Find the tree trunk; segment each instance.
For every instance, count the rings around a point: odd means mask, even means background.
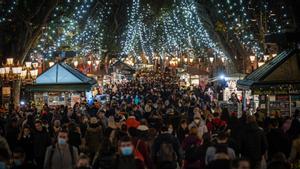
[[[13,92],[12,90],[12,96],[13,98],[12,97],[14,107],[15,109],[19,107],[20,105],[20,100],[21,84],[21,80],[17,80],[13,82],[12,88]]]

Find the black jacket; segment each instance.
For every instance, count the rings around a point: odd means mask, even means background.
[[[261,160],[263,154],[266,152],[267,148],[267,141],[264,133],[262,129],[259,128],[257,124],[251,123],[253,124],[247,124],[244,128],[240,135],[240,147],[241,155],[251,160],[252,161],[256,161]]]
[[[163,143],[169,143],[173,145],[173,148],[176,153],[178,160],[182,160],[184,158],[183,155],[180,144],[177,138],[174,136],[168,133],[162,133],[164,134],[160,134],[154,141],[152,149],[152,156],[155,162],[157,160],[156,158],[156,154],[157,154],[160,148],[160,145]]]
[[[33,139],[31,135],[26,136],[28,137],[22,137],[18,140],[18,144],[24,149],[26,156],[26,160],[32,161],[33,159]]]
[[[279,152],[285,153],[284,154],[288,157],[289,155],[290,145],[289,143],[288,136],[283,133],[284,132],[279,129],[272,129],[266,134],[269,147],[268,152],[268,157],[271,158],[273,157],[273,155]]]
[[[45,130],[44,130],[40,132],[39,131],[35,131],[33,134],[33,144],[34,156],[37,157],[44,157],[45,155],[46,149],[50,144],[51,146],[51,139],[48,132]]]
[[[180,126],[177,132],[177,137],[180,143],[184,142],[183,141],[186,137],[187,134],[188,136],[189,132],[188,128],[184,129],[181,127]]]

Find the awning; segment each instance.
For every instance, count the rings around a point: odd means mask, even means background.
[[[242,80],[238,80],[237,85],[239,89],[249,90],[250,89],[254,91],[254,93],[271,93],[283,91],[280,93],[286,93],[287,89],[289,91],[293,90],[294,91],[300,89],[300,58],[298,49],[292,49],[284,51],[263,65],[247,76]]]
[[[37,77],[36,81],[33,85],[29,86],[26,87],[27,90],[32,91],[41,91],[45,92],[50,91],[87,91],[91,89],[91,87],[97,84],[96,80],[87,76],[79,71],[64,63],[56,63],[51,67]]]

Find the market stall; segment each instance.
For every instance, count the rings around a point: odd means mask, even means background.
[[[300,56],[299,49],[292,49],[284,51],[262,66],[257,69],[252,73],[244,78],[244,80],[239,80],[237,84],[239,89],[246,90],[251,90],[253,95],[259,95],[259,108],[262,110],[266,110],[267,114],[276,112],[286,116],[291,116],[296,109],[300,109]]]
[[[119,60],[118,60],[110,66],[109,71],[110,76],[111,74],[111,82],[118,83],[123,82],[129,80],[131,80],[135,71],[135,69],[129,65]]]
[[[27,86],[27,90],[34,93],[34,101],[37,106],[42,106],[45,102],[50,106],[63,105],[72,106],[76,103],[86,99],[90,99],[92,87],[94,87],[97,83],[95,79],[88,77],[84,74],[68,65],[64,63],[60,62],[53,65],[47,70],[38,76],[34,84],[29,86]]]

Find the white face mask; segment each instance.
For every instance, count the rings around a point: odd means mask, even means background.
[[[200,123],[200,119],[196,119],[194,120],[196,124],[199,124]]]
[[[172,134],[173,133],[173,129],[171,128],[169,128],[168,131],[168,133]]]

